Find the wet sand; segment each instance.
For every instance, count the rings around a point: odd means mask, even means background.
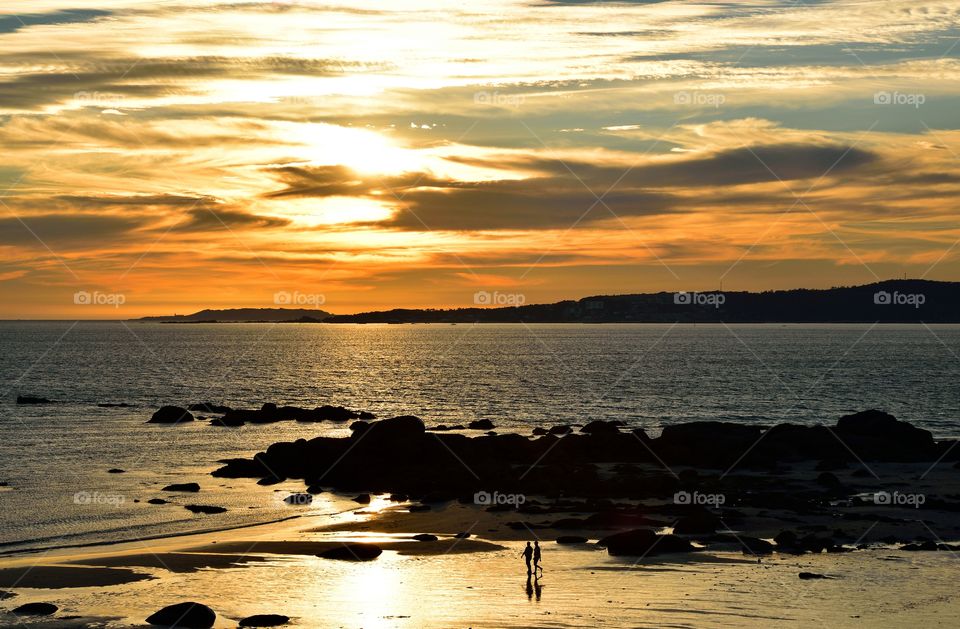
[[[954,600],[958,556],[950,552],[912,553],[886,548],[839,554],[773,555],[758,561],[739,552],[704,552],[643,558],[613,557],[593,544],[563,546],[550,541],[555,532],[504,530],[504,520],[517,518],[517,513],[491,513],[470,505],[449,504],[425,513],[407,513],[406,506],[375,499],[374,504],[331,518],[307,518],[232,531],[53,553],[41,557],[50,567],[39,568],[29,585],[4,586],[19,595],[0,604],[8,608],[30,601],[49,601],[61,606],[57,621],[27,622],[30,627],[100,626],[109,627],[143,626],[143,619],[163,606],[187,600],[203,601],[218,613],[218,627],[235,627],[239,619],[261,612],[290,615],[292,627],[566,627],[602,625],[620,627],[768,627],[772,626],[897,627],[912,623],[946,627],[960,624],[960,604]],[[343,562],[317,558],[315,553],[338,543],[372,540],[385,549],[383,555],[371,562]],[[544,576],[528,585],[519,550],[536,534],[543,536]],[[0,563],[0,575],[24,572],[40,557],[8,558]],[[831,579],[804,582],[797,577],[800,571],[823,573]],[[436,542],[413,542],[412,533],[437,533]],[[471,539],[452,538],[454,532],[472,529]],[[12,618],[3,614],[0,623],[9,624]]]

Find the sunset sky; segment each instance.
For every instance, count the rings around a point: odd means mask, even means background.
[[[960,280],[960,3],[924,0],[703,2],[536,0],[524,2],[407,1],[265,2],[0,1],[0,318],[108,318],[192,312],[207,307],[272,307],[279,292],[337,313],[396,307],[472,307],[476,290],[521,294],[529,304],[601,294],[687,289],[747,290],[856,284],[902,276]],[[74,303],[77,292],[123,296],[122,305]]]

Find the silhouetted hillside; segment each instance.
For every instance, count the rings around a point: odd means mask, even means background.
[[[333,315],[325,311],[316,309],[253,308],[222,309],[221,310],[207,309],[188,315],[160,316],[144,317],[136,321],[147,322],[180,323],[231,322],[283,322],[292,321],[315,322],[322,321]]]
[[[739,323],[764,322],[900,322],[960,323],[960,283],[919,280],[891,280],[867,285],[819,290],[798,289],[755,293],[747,292],[661,293],[591,297],[551,304],[498,308],[468,308],[448,310],[421,310],[399,309],[350,315],[335,315],[327,319],[326,323],[420,323],[525,322],[529,323],[568,322],[601,323],[628,322],[716,322]]]

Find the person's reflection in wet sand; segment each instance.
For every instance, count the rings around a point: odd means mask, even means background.
[[[539,581],[539,577],[534,577],[534,586],[536,599],[538,602],[541,600],[541,596],[543,587]]]
[[[532,599],[534,590],[531,580],[531,574],[528,572],[527,576],[525,589],[528,599]],[[538,599],[539,597],[539,592],[538,593]],[[539,586],[538,589],[539,590]]]

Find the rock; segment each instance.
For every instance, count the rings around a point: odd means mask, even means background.
[[[797,546],[798,539],[795,532],[787,530],[783,530],[774,537],[774,540],[778,546],[788,548],[793,548]]]
[[[620,432],[619,427],[625,424],[621,421],[616,420],[608,422],[597,420],[591,422],[580,428],[580,432],[593,435],[598,434],[619,434]]]
[[[826,488],[835,489],[842,487],[842,483],[836,475],[831,472],[823,472],[817,476],[816,481],[817,484]]]
[[[210,421],[208,425],[220,427],[230,427],[232,428],[244,426],[245,423],[241,418],[225,416],[221,418],[215,418]]]
[[[684,535],[713,534],[721,525],[720,518],[707,512],[681,516],[674,526],[674,533]]]
[[[417,534],[412,537],[412,539],[422,542],[429,542],[436,541],[439,539],[436,535],[428,534]]]
[[[228,509],[218,506],[196,505],[186,505],[185,508],[193,513],[204,514],[218,514],[226,512]]]
[[[366,430],[353,432],[354,437],[370,432],[365,439],[387,444],[397,441],[405,442],[416,439],[425,434],[425,426],[422,420],[415,416],[399,416],[393,418],[372,422]]]
[[[155,498],[148,500],[148,504],[155,505],[169,504],[169,502],[163,499],[158,498]]]
[[[360,494],[353,499],[353,501],[362,504],[368,504],[371,502],[371,498],[369,494]]]
[[[194,602],[185,602],[166,607],[147,618],[146,622],[153,625],[161,625],[169,627],[180,627],[192,629],[208,629],[213,627],[216,621],[216,615],[214,611],[205,605]]]
[[[382,554],[382,549],[374,544],[366,543],[351,543],[333,547],[316,555],[321,558],[330,559],[352,561],[367,561],[375,559]]]
[[[482,419],[469,422],[468,427],[469,429],[478,430],[491,430],[495,428],[495,427],[491,420],[487,419]]]
[[[107,469],[107,473],[114,474],[120,474],[125,473],[125,470],[117,468],[112,468],[108,470]]]
[[[839,419],[836,429],[837,436],[854,452],[861,458],[891,461],[932,461],[937,459],[937,448],[931,432],[900,421],[888,413],[873,409],[845,416]]]
[[[42,397],[28,396],[18,396],[16,400],[16,404],[23,405],[28,405],[49,404],[54,403],[50,400]]]
[[[365,411],[361,411],[360,413],[359,411],[359,419],[364,420],[371,420],[376,419],[376,415],[370,412]]]
[[[257,481],[257,484],[261,486],[270,486],[278,484],[284,482],[286,479],[273,476],[268,476]]]
[[[537,427],[533,429],[532,434],[535,436],[540,436],[548,434],[548,430],[541,427]]]
[[[829,579],[830,577],[818,573],[804,572],[800,572],[798,576],[801,580]]]
[[[18,596],[14,593],[0,590],[0,600],[7,600],[11,598]]]
[[[195,493],[200,491],[200,485],[197,483],[181,483],[179,484],[174,484],[168,485],[162,489],[162,491],[171,492],[186,492]]]
[[[615,534],[601,539],[597,544],[602,547],[606,547],[610,555],[650,555],[650,556],[668,553],[690,552],[695,549],[688,541],[674,535],[658,535],[650,529],[637,529]]]
[[[316,495],[320,494],[324,491],[322,487],[318,485],[309,485],[306,490],[308,494]]]
[[[555,435],[564,435],[572,432],[572,427],[568,425],[559,425],[551,427],[548,431],[548,434]]]
[[[304,506],[312,504],[313,500],[313,496],[309,493],[295,493],[284,499],[284,502],[289,505],[296,506]]]
[[[176,406],[164,406],[154,413],[148,423],[175,424],[194,421],[194,416],[184,408]]]
[[[459,532],[453,536],[457,539],[467,539],[471,537],[471,534],[468,532]]]
[[[51,603],[37,602],[22,605],[12,610],[12,613],[17,615],[40,616],[52,615],[57,612],[59,608]]]
[[[556,538],[556,543],[564,545],[573,544],[584,544],[588,542],[588,539],[585,537],[568,535],[566,536],[560,536]]]
[[[287,616],[274,614],[263,614],[256,615],[243,619],[239,622],[239,627],[270,627],[281,626],[288,623],[291,619]]]

